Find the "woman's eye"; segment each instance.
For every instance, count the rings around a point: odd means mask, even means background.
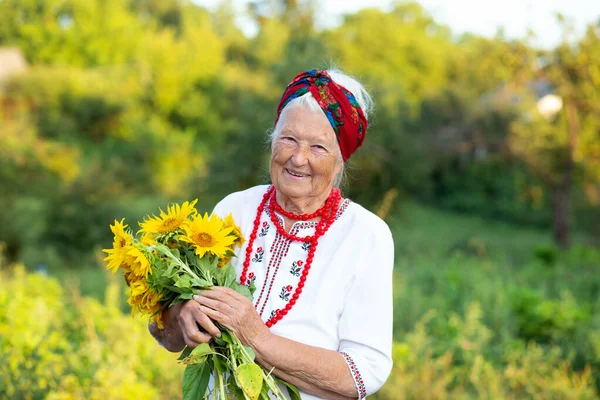
[[[320,145],[313,145],[312,147],[318,150],[322,150],[322,151],[326,150],[325,147],[324,147]]]
[[[295,140],[294,138],[290,137],[282,137],[281,140],[287,142],[294,142]]]

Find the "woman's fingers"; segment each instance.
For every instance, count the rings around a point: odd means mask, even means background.
[[[201,311],[200,306],[198,306],[193,308],[193,314],[196,321],[201,326],[205,329],[207,333],[214,337],[221,337],[221,332],[209,317],[205,313]]]
[[[208,342],[211,338],[211,336],[199,330],[195,320],[192,318],[187,317],[186,319],[185,317],[178,320],[181,326],[183,337],[185,342],[188,347],[194,347],[199,344]]]
[[[219,299],[212,298],[202,295],[195,295],[192,299],[199,304],[205,306],[221,313],[225,315],[230,315],[233,308],[231,305]]]
[[[209,342],[212,337],[208,334],[200,331],[197,322],[200,322],[206,324],[206,321],[201,318],[202,316],[197,303],[187,301],[181,308],[177,319],[182,331],[185,343],[190,347],[194,347],[199,344]],[[199,317],[203,321],[196,321]]]
[[[240,297],[244,299],[246,298],[234,290],[226,287],[213,286],[211,289],[203,290],[200,292],[202,296],[210,299],[217,300],[231,304],[232,302],[239,301]]]
[[[216,321],[227,328],[231,329],[235,331],[236,329],[232,326],[230,317],[221,313],[218,311],[203,305],[200,306],[201,311],[207,315],[212,320]]]

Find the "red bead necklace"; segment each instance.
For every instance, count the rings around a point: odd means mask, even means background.
[[[270,218],[279,233],[289,240],[301,242],[309,242],[310,246],[305,266],[300,277],[298,285],[289,302],[283,310],[277,310],[275,316],[267,321],[266,324],[269,328],[283,318],[291,309],[296,303],[301,293],[313,261],[319,238],[324,235],[335,220],[335,215],[341,200],[340,189],[333,189],[324,206],[313,213],[298,215],[284,210],[277,204],[275,188],[272,186],[265,194],[258,208],[254,223],[254,227],[249,239],[240,279],[240,284],[245,284],[247,279],[247,274],[250,264],[250,260],[253,244],[256,238],[261,216],[265,208],[267,201],[270,200],[269,204]],[[277,219],[275,211],[291,219],[305,221],[320,216],[321,220],[318,222],[313,236],[301,237],[286,232]]]

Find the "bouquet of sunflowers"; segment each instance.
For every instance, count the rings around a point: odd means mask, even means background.
[[[139,224],[141,228],[134,237],[123,220],[114,222],[110,227],[114,235],[113,248],[105,249],[107,268],[113,271],[122,270],[128,287],[128,302],[132,308],[132,314],[142,313],[162,328],[161,312],[168,307],[192,298],[201,289],[206,289],[216,285],[229,287],[252,300],[253,287],[249,288],[236,282],[236,274],[230,262],[235,246],[240,246],[245,241],[230,215],[224,221],[216,215],[200,214],[195,208],[196,200],[168,206],[166,214],[162,209],[158,216],[148,216]],[[254,354],[251,348],[243,345],[234,333],[219,325],[221,337],[193,348],[185,348],[178,360],[187,366],[183,376],[182,399],[207,399],[211,396],[222,400],[234,398],[242,400],[270,399],[270,392],[278,399],[285,399],[278,383],[287,386],[291,399],[300,399],[299,393],[295,387],[274,377],[254,362]],[[212,376],[213,384],[209,385]]]

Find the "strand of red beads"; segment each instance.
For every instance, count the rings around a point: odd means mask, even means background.
[[[251,256],[253,244],[255,240],[260,222],[260,217],[266,206],[266,202],[270,199],[269,208],[271,220],[280,234],[290,240],[310,243],[310,246],[306,262],[297,287],[289,302],[283,310],[277,310],[276,315],[265,323],[269,328],[283,318],[292,308],[296,303],[301,294],[313,261],[319,238],[324,235],[335,220],[335,215],[341,200],[341,195],[339,189],[334,189],[328,198],[324,206],[312,214],[298,215],[283,210],[276,202],[274,187],[271,187],[265,194],[257,210],[257,214],[254,221],[254,226],[248,244],[242,272],[240,278],[240,283],[245,284]],[[280,224],[275,215],[275,211],[291,219],[302,220],[312,219],[321,216],[321,220],[317,224],[314,236],[300,237],[286,232],[284,227]]]
[[[280,234],[290,240],[300,242],[312,242],[316,240],[325,233],[333,221],[332,218],[335,214],[330,212],[334,203],[339,203],[341,196],[338,188],[331,193],[326,202],[327,210],[326,212],[332,215],[323,215],[320,221],[318,222],[313,236],[300,237],[286,232],[285,228],[280,224],[274,212],[276,206],[275,190],[271,195],[269,204],[270,218]],[[285,213],[291,214],[286,211]]]
[[[331,195],[328,198],[323,206],[319,209],[313,213],[309,214],[295,214],[291,212],[285,210],[277,203],[276,199],[275,190],[271,194],[271,203],[273,206],[275,211],[282,215],[290,219],[295,220],[300,220],[304,221],[313,219],[319,216],[321,216],[329,210],[331,206],[331,203],[335,195],[339,195],[339,188],[334,188]]]

